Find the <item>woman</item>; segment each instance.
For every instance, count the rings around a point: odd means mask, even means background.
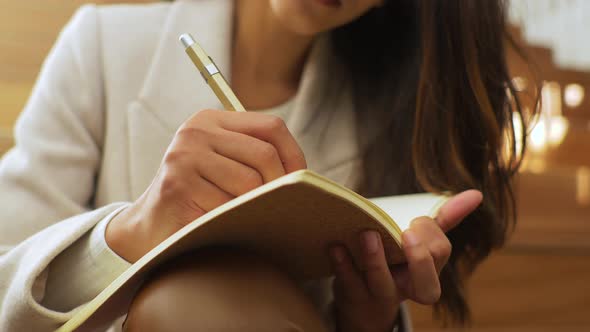
[[[395,328],[410,329],[401,304],[406,299],[437,305],[448,319],[462,322],[469,316],[462,288],[467,273],[505,239],[507,226],[514,212],[510,180],[517,164],[512,112],[520,112],[519,104],[508,100],[513,91],[504,57],[504,9],[502,1],[334,0],[189,0],[147,5],[83,7],[64,30],[48,58],[30,100],[16,127],[16,146],[0,163],[0,238],[5,249],[0,262],[0,331],[50,331],[66,321],[77,307],[90,300],[136,260],[188,222],[228,200],[290,171],[308,167],[369,196],[431,191],[463,192],[445,206],[436,220],[420,217],[403,237],[408,264],[389,270],[384,261],[383,247],[376,233],[368,231],[359,236],[368,270],[360,273],[351,263],[349,249],[337,246],[329,250],[334,264],[334,302],[329,279],[304,285],[306,296],[284,276],[262,260],[242,253],[218,251],[198,253],[153,277],[136,297],[126,326],[129,331],[175,329],[166,318],[179,310],[165,310],[164,300],[185,301],[174,294],[189,294],[188,306],[207,309],[206,314],[185,315],[179,327],[191,330],[289,330],[390,331]],[[176,43],[178,35],[190,31],[215,60],[250,113],[217,112],[221,108]],[[235,276],[248,276],[246,285],[237,282]],[[117,330],[120,323],[104,322]],[[507,159],[504,145],[511,145]],[[481,202],[481,206],[461,223]]]

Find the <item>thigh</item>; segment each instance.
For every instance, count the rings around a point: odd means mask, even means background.
[[[182,257],[168,264],[149,279],[138,293],[130,309],[125,327],[125,332],[194,331],[261,331],[290,331],[323,332],[327,330],[323,321],[316,309],[295,283],[284,274],[263,260],[253,255],[231,250],[209,250]]]

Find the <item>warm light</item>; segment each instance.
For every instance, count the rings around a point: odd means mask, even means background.
[[[536,174],[541,174],[545,172],[547,167],[546,162],[544,159],[540,158],[534,158],[527,161],[525,169],[530,172]]]
[[[562,116],[562,109],[561,88],[560,84],[556,82],[544,82],[541,92],[542,102],[542,108],[541,110],[543,114],[550,117],[555,116]]]
[[[547,131],[548,137],[548,142],[552,147],[556,147],[560,145],[563,141],[568,131],[569,127],[569,121],[565,117],[561,116],[557,116],[549,119],[548,125],[550,126]]]
[[[536,152],[541,152],[545,151],[547,144],[547,138],[545,122],[544,121],[540,121],[534,124],[533,123],[533,128],[529,134],[528,145],[529,150]]]
[[[521,156],[523,142],[522,141],[523,129],[523,125],[522,120],[518,113],[513,113],[513,124],[515,145],[517,157],[520,158]],[[506,144],[507,151],[505,151],[509,154],[510,152],[511,144]],[[507,143],[513,143],[510,141],[511,137],[510,136],[506,139],[508,139]]]
[[[516,91],[520,92],[524,91],[528,87],[528,83],[527,79],[520,76],[517,76],[512,79],[512,83]]]
[[[562,116],[561,92],[560,85],[555,82],[546,82],[543,87],[541,92],[542,96],[542,108],[540,114],[531,122],[532,128],[529,134],[528,147],[531,152],[544,152],[548,147],[557,147],[562,143],[566,136],[569,128],[569,123],[567,119]]]
[[[566,105],[571,108],[575,108],[581,105],[584,99],[585,95],[585,91],[584,87],[579,84],[568,84],[564,90],[564,100]]]
[[[547,147],[558,147],[564,140],[569,128],[569,122],[564,116],[545,117],[541,116],[537,122],[533,123],[533,128],[529,135],[528,146],[531,151],[536,152],[544,152]]]

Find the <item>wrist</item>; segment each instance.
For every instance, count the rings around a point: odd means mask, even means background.
[[[105,233],[105,241],[110,249],[122,258],[131,263],[134,263],[144,255],[139,245],[144,242],[141,235],[145,233],[141,230],[142,223],[138,220],[137,215],[134,211],[136,208],[134,204],[125,208],[110,221],[106,227]]]

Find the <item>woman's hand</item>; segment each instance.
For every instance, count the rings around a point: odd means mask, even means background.
[[[263,184],[296,170],[306,168],[306,164],[302,151],[281,119],[277,117],[253,112],[241,113],[210,110],[205,110],[197,113],[184,123],[177,132],[162,161],[159,171],[149,187],[138,200],[111,221],[105,234],[108,245],[118,254],[130,262],[134,262],[175,232],[205,213]]]
[[[402,240],[407,263],[390,269],[387,264],[381,239],[378,232],[372,231],[363,232],[360,239],[363,250],[361,255],[365,269],[361,271],[355,267],[346,248],[342,246],[336,246],[330,249],[336,279],[334,286],[339,332],[355,331],[360,332],[392,332],[401,302],[408,299],[424,304],[434,304],[442,294],[438,276],[451,254],[451,244],[444,233],[457,225],[482,202],[482,195],[479,191],[468,190],[450,199],[439,211],[438,215],[435,219],[424,217],[415,219],[408,230],[403,233]]]

